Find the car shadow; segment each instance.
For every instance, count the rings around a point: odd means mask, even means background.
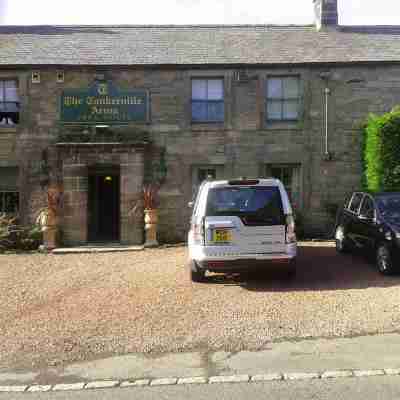
[[[325,247],[301,246],[299,250],[296,277],[289,279],[285,270],[280,266],[267,267],[264,271],[250,271],[232,274],[211,274],[208,278],[209,284],[233,285],[240,286],[244,289],[251,291],[270,292],[338,290],[355,289],[363,289],[373,287],[385,287],[400,286],[400,274],[389,276],[383,276],[377,270],[372,260],[359,252],[348,254],[337,254],[334,247]]]

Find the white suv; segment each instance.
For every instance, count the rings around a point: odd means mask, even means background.
[[[261,266],[271,263],[282,264],[291,277],[295,275],[296,269],[297,244],[292,209],[286,192],[282,183],[276,179],[240,179],[220,181],[205,181],[201,186],[194,204],[190,230],[188,236],[190,273],[192,281],[201,282],[205,280],[206,271],[217,272],[229,272]]]

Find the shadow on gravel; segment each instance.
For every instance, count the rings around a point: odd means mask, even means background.
[[[235,285],[250,291],[282,292],[295,291],[363,289],[373,287],[385,287],[400,286],[400,274],[392,276],[383,276],[376,269],[374,263],[361,254],[353,254],[339,255],[334,248],[326,247],[300,247],[299,251],[296,277],[289,279],[286,272],[278,267],[268,267],[263,271],[251,271],[238,274],[223,275],[218,274],[209,276],[208,284]]]

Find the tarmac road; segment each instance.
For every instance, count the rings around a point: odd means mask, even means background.
[[[273,399],[298,400],[308,399],[323,400],[362,400],[395,399],[400,397],[400,376],[383,376],[381,377],[353,378],[288,382],[227,384],[205,385],[190,385],[162,387],[133,388],[106,390],[98,390],[75,392],[40,393],[5,394],[0,394],[0,400],[82,400],[129,400],[136,399],[151,400],[155,399],[172,400],[210,400],[214,399],[223,400]]]

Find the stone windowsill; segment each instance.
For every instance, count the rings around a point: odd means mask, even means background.
[[[204,122],[192,122],[191,125],[191,130],[194,131],[219,131],[226,130],[226,125],[222,122],[208,122],[210,123]]]
[[[299,131],[303,130],[302,124],[300,122],[296,122],[292,121],[294,122],[268,122],[264,123],[263,130],[288,130]]]
[[[0,135],[4,133],[5,134],[13,133],[17,133],[17,127],[10,126],[12,127],[6,126],[0,126]]]

